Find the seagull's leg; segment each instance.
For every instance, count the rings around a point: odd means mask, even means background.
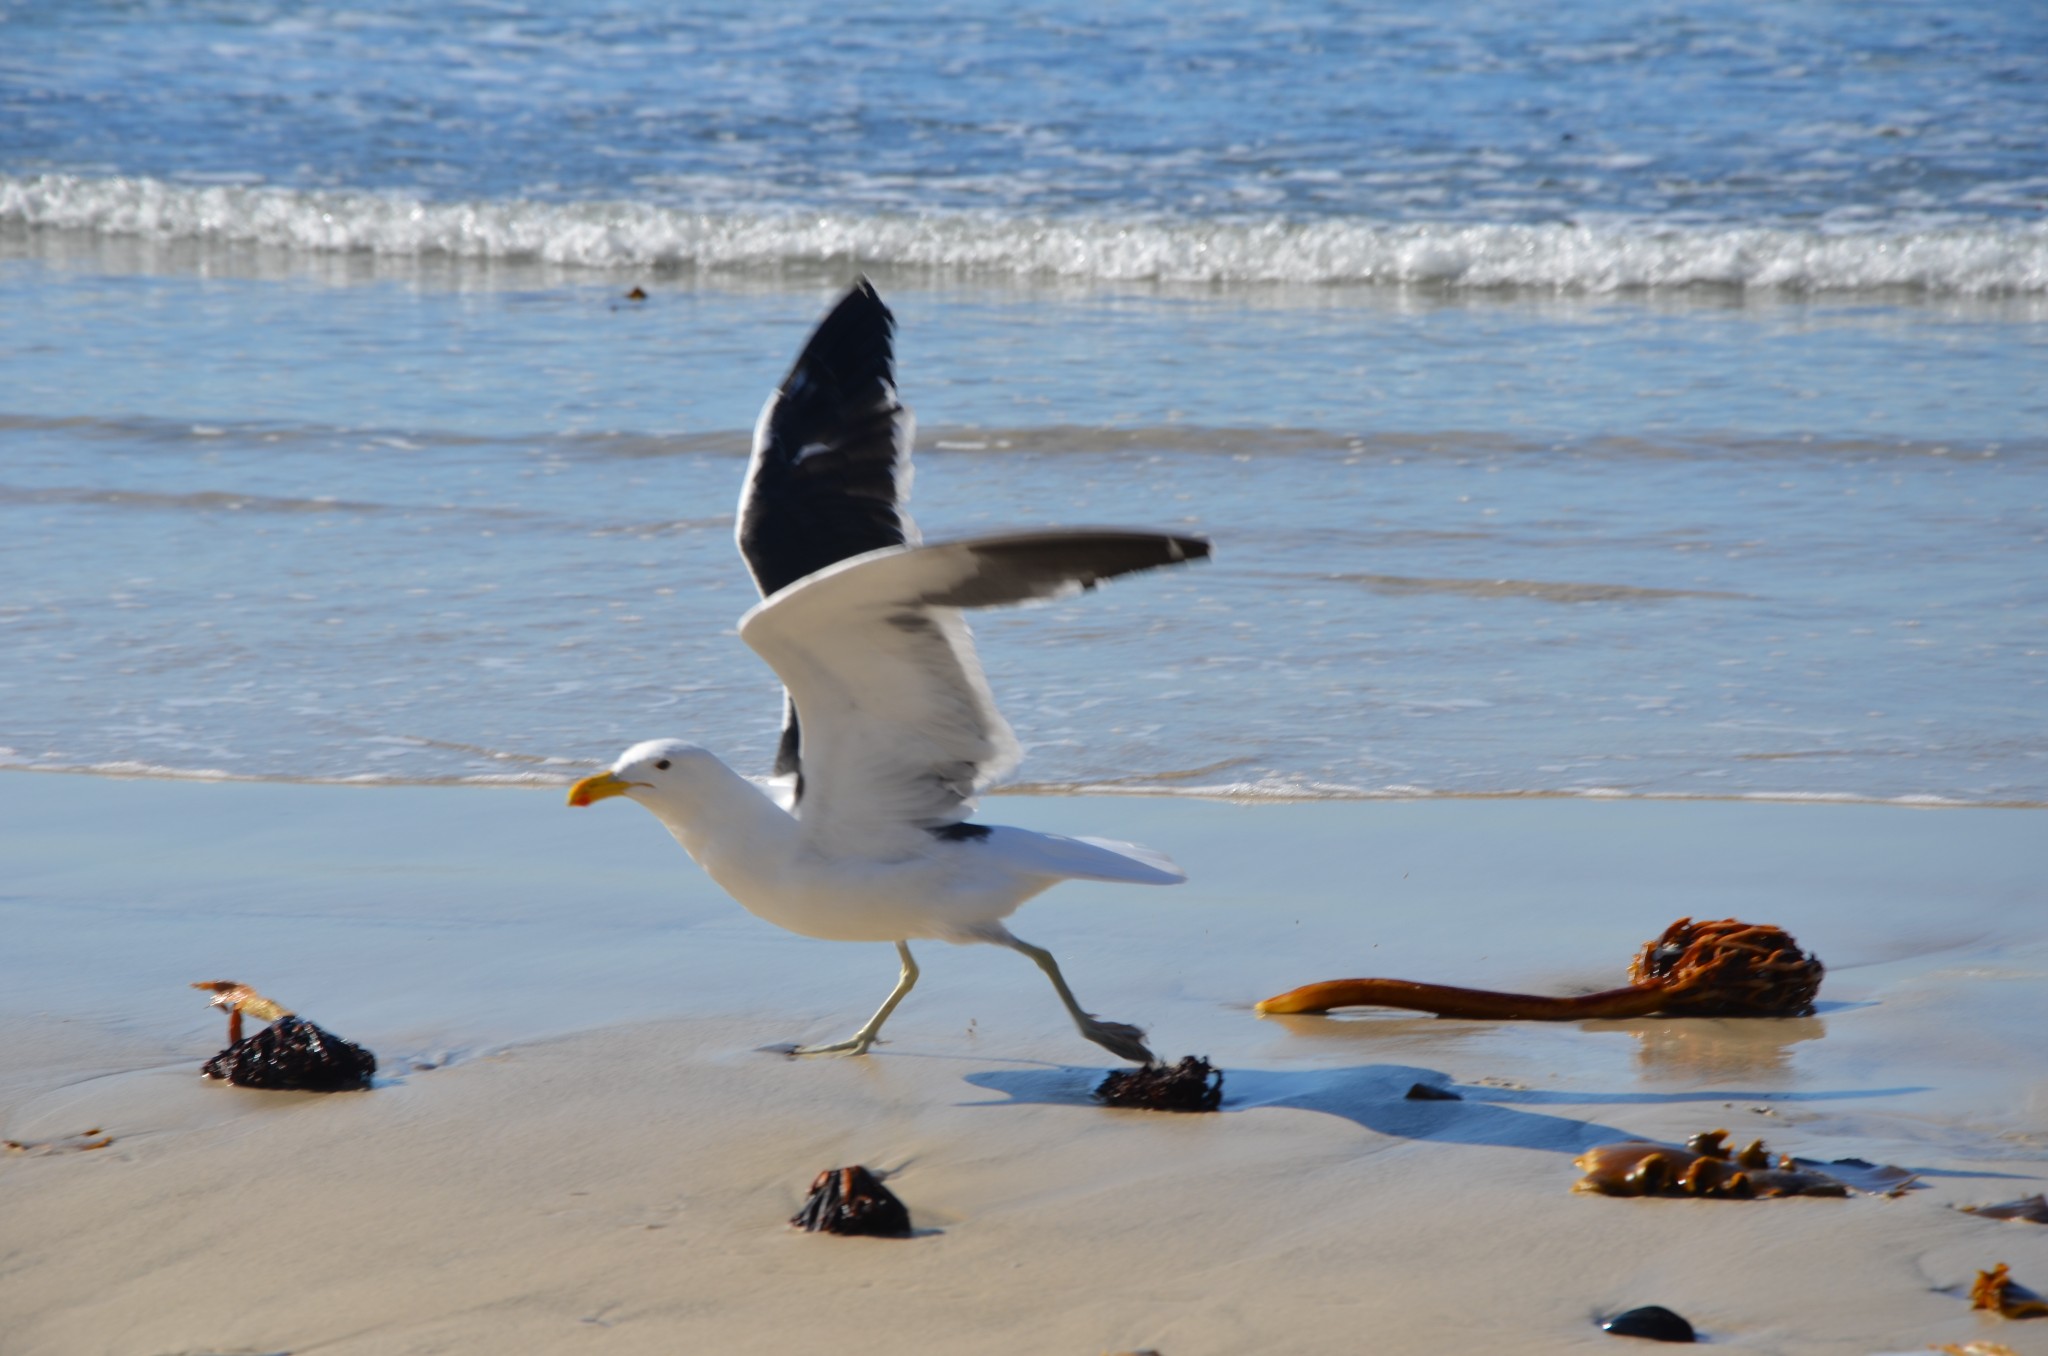
[[[920,972],[905,942],[897,941],[896,946],[901,962],[901,968],[898,983],[869,1021],[852,1038],[824,1046],[798,1047],[790,1051],[791,1055],[863,1054],[876,1042],[880,1028],[917,981]]]
[[[1144,1032],[1135,1026],[1103,1020],[1082,1010],[1063,977],[1055,959],[1048,951],[1006,933],[993,939],[1029,957],[1048,977],[1080,1032],[1085,1038],[1126,1059],[1148,1066],[1159,1062],[1144,1042]]]

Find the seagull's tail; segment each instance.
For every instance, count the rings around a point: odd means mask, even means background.
[[[1141,845],[1115,840],[1084,838],[1076,841],[1111,854],[1118,860],[1120,868],[1118,874],[1106,874],[1096,878],[1150,884],[1177,884],[1186,882],[1186,873],[1167,855]]]
[[[1171,859],[1159,852],[1132,843],[1094,838],[1076,838],[1012,828],[996,827],[993,845],[1027,869],[1058,878],[1163,885],[1183,883],[1187,876]]]

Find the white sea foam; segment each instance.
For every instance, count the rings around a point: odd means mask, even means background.
[[[1593,293],[1695,289],[1812,293],[1896,290],[1971,296],[2048,294],[2048,224],[1887,226],[1837,229],[1615,221],[1590,224],[1377,223],[1352,219],[1286,221],[1027,219],[991,214],[707,213],[639,202],[433,201],[400,194],[169,183],[155,178],[0,175],[0,224],[169,241],[265,246],[304,252],[544,263],[601,269],[662,268],[739,272],[827,265],[1114,281],[1328,285],[1408,285],[1465,290],[1528,289]]]

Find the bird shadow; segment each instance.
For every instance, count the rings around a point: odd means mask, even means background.
[[[1231,1115],[1266,1109],[1296,1109],[1338,1117],[1381,1135],[1421,1141],[1516,1148],[1576,1155],[1598,1144],[1643,1138],[1639,1133],[1588,1119],[1521,1108],[1546,1104],[1660,1105],[1693,1102],[1718,1104],[1733,1101],[1813,1102],[1887,1097],[1926,1089],[1749,1093],[1715,1090],[1690,1093],[1570,1093],[1456,1084],[1438,1070],[1394,1064],[1372,1064],[1330,1069],[1297,1071],[1228,1069],[1220,1112]],[[966,1107],[1031,1104],[1100,1106],[1092,1096],[1100,1071],[1064,1068],[987,1070],[966,1076],[969,1084],[1001,1095],[999,1100],[963,1103]],[[1417,1085],[1432,1091],[1410,1097]]]

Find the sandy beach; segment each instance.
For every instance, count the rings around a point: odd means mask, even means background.
[[[176,782],[19,773],[1,776],[0,1137],[37,1144],[99,1128],[105,1149],[0,1155],[0,1350],[11,1356],[321,1353],[770,1351],[1210,1354],[1629,1350],[1595,1320],[1651,1302],[1683,1313],[1719,1351],[1877,1354],[1980,1339],[2048,1353],[2048,1325],[1974,1315],[1961,1296],[1978,1269],[2008,1261],[2020,1282],[2048,1287],[2048,1227],[1980,1220],[1952,1207],[2009,1200],[2048,1186],[2048,929],[2038,812],[1821,804],[1503,799],[1248,805],[1146,797],[996,797],[989,820],[1130,836],[1176,854],[1194,878],[1177,891],[1067,885],[1025,908],[1016,930],[1059,953],[1084,1004],[1149,1028],[1161,1055],[1205,1054],[1226,1072],[1220,1115],[1107,1111],[1089,1097],[1104,1068],[1027,964],[994,948],[923,947],[924,981],[869,1058],[794,1062],[759,1047],[837,1036],[860,1022],[894,977],[889,951],[784,936],[726,903],[643,813],[568,812],[555,791]],[[1376,1013],[1260,1020],[1255,1000],[1308,980],[1373,973],[1563,993],[1617,985],[1636,946],[1684,914],[1779,923],[1830,965],[1818,1015],[1800,1020],[1500,1024]],[[1572,1193],[1572,1156],[1595,1143],[1721,1127],[1811,1159],[1863,1158],[1921,1174],[1904,1195],[1749,1202],[1624,1200]],[[227,977],[254,983],[381,1058],[374,1090],[326,1097],[231,1090],[196,1076],[224,1029],[188,982]],[[906,1241],[802,1235],[785,1224],[817,1171],[858,1162],[886,1173],[918,1230]],[[1462,1101],[1407,1101],[1416,1081],[1455,1089]]]

